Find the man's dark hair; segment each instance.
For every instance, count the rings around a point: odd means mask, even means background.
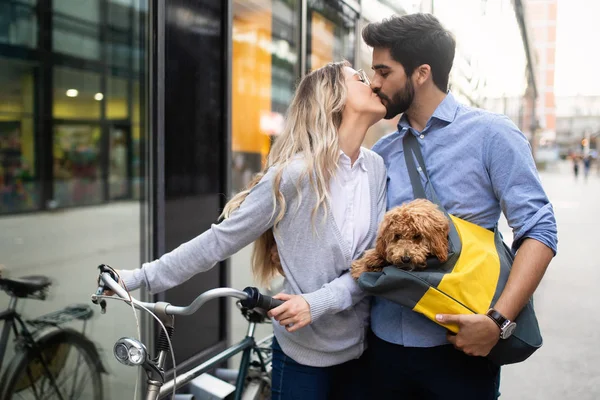
[[[437,18],[430,14],[418,13],[399,16],[394,16],[379,22],[368,24],[362,31],[362,38],[368,46],[375,48],[385,48],[390,49],[390,53],[393,59],[403,65],[405,72],[409,77],[418,66],[425,64],[430,66],[434,83],[443,92],[447,92],[449,75],[453,62],[456,44],[453,35],[443,27]]]

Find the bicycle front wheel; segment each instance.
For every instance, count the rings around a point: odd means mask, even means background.
[[[55,399],[68,400],[103,400],[102,375],[103,369],[99,356],[93,343],[80,333],[69,329],[55,331],[43,336],[36,341],[38,350],[31,349],[17,354],[7,370],[3,379],[4,385],[0,398],[4,400],[51,400]]]

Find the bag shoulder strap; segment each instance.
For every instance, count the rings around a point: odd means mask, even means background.
[[[415,157],[421,170],[425,176],[431,197],[433,202],[445,211],[444,207],[441,204],[431,182],[427,171],[422,153],[418,141],[409,128],[403,139],[404,156],[413,190],[414,198],[423,198],[427,199],[426,191],[422,184],[419,172],[415,162]]]
[[[423,156],[418,142],[416,138],[409,128],[403,139],[403,147],[405,160],[409,176],[413,190],[413,194],[415,198],[419,198],[428,199],[425,189],[422,183],[420,175],[415,162],[415,157],[421,170],[425,176],[432,202],[436,204],[440,210],[442,210],[450,221],[450,227],[449,238],[451,251],[457,255],[461,253],[462,245],[457,230],[448,213],[439,200],[428,175]]]

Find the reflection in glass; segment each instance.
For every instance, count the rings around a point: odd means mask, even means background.
[[[37,209],[39,205],[39,185],[35,178],[34,166],[26,154],[28,149],[33,143],[24,143],[28,135],[23,131],[32,128],[33,122],[29,117],[13,121],[0,121],[0,214]]]
[[[105,95],[101,93],[101,78],[100,74],[67,68],[55,67],[53,73],[54,92],[53,117],[56,119],[92,119],[96,120],[100,119],[102,102],[98,100],[98,94]]]
[[[33,48],[37,47],[37,21],[35,8],[37,0],[2,0],[0,3],[0,43],[18,46]]]
[[[348,60],[349,62],[354,63],[355,40],[355,26],[358,15],[355,11],[341,1],[328,2],[320,0],[309,0],[309,14],[308,23],[309,29],[308,46],[307,69],[310,71],[319,68],[328,63],[334,61]]]
[[[124,119],[128,118],[129,114],[128,94],[127,91],[128,80],[109,76],[107,78],[107,93],[102,96],[105,100],[106,106],[106,119]]]
[[[128,159],[127,148],[129,133],[127,127],[113,126],[110,129],[109,169],[109,193],[110,199],[122,199],[128,197],[129,190],[128,167]]]
[[[39,208],[40,185],[35,170],[36,161],[35,146],[34,105],[34,80],[33,67],[26,63],[0,58],[0,123],[0,214],[32,210]]]
[[[95,288],[94,275],[98,264],[105,263],[118,268],[134,268],[140,265],[140,240],[147,236],[140,219],[143,202],[131,200],[131,173],[135,175],[136,200],[140,198],[144,181],[141,146],[146,137],[143,112],[145,107],[146,79],[145,27],[148,0],[0,0],[0,262],[4,267],[2,277],[13,278],[29,275],[45,275],[53,282],[48,300],[23,302],[20,310],[28,318],[35,318],[74,303],[89,304],[90,294]],[[119,337],[137,332],[130,308],[113,304],[104,317],[96,309],[85,333],[99,348],[103,363],[110,373],[103,376],[105,399],[133,398],[137,370],[122,367],[112,356],[111,348]],[[0,291],[0,309],[8,304],[8,297]],[[13,352],[15,343],[11,342],[6,361]],[[118,47],[120,56],[116,57],[111,49]],[[52,211],[37,211],[44,206]],[[37,43],[38,36],[48,38]]]
[[[264,159],[268,153],[273,137],[281,131],[284,113],[292,96],[297,75],[297,58],[298,1],[289,1],[247,1],[235,0],[234,5],[233,38],[232,105],[232,146],[233,154],[232,177],[232,189],[235,193],[245,186],[253,174],[261,169]]]
[[[59,207],[95,204],[101,203],[103,198],[102,187],[102,167],[100,163],[100,127],[88,125],[65,125],[55,125],[53,154],[54,166],[54,199]]]
[[[101,12],[100,8],[101,0],[95,0],[77,1],[67,0],[52,0],[53,14],[52,25],[53,33],[52,38],[53,50],[58,53],[66,54],[91,60],[99,60],[101,56],[100,29],[101,25],[100,20]]]

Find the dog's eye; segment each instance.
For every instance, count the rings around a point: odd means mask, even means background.
[[[400,234],[396,234],[394,237],[394,240],[398,241],[398,240],[402,239],[402,236]]]
[[[422,234],[417,234],[413,236],[413,240],[420,240],[422,236],[420,235]]]

